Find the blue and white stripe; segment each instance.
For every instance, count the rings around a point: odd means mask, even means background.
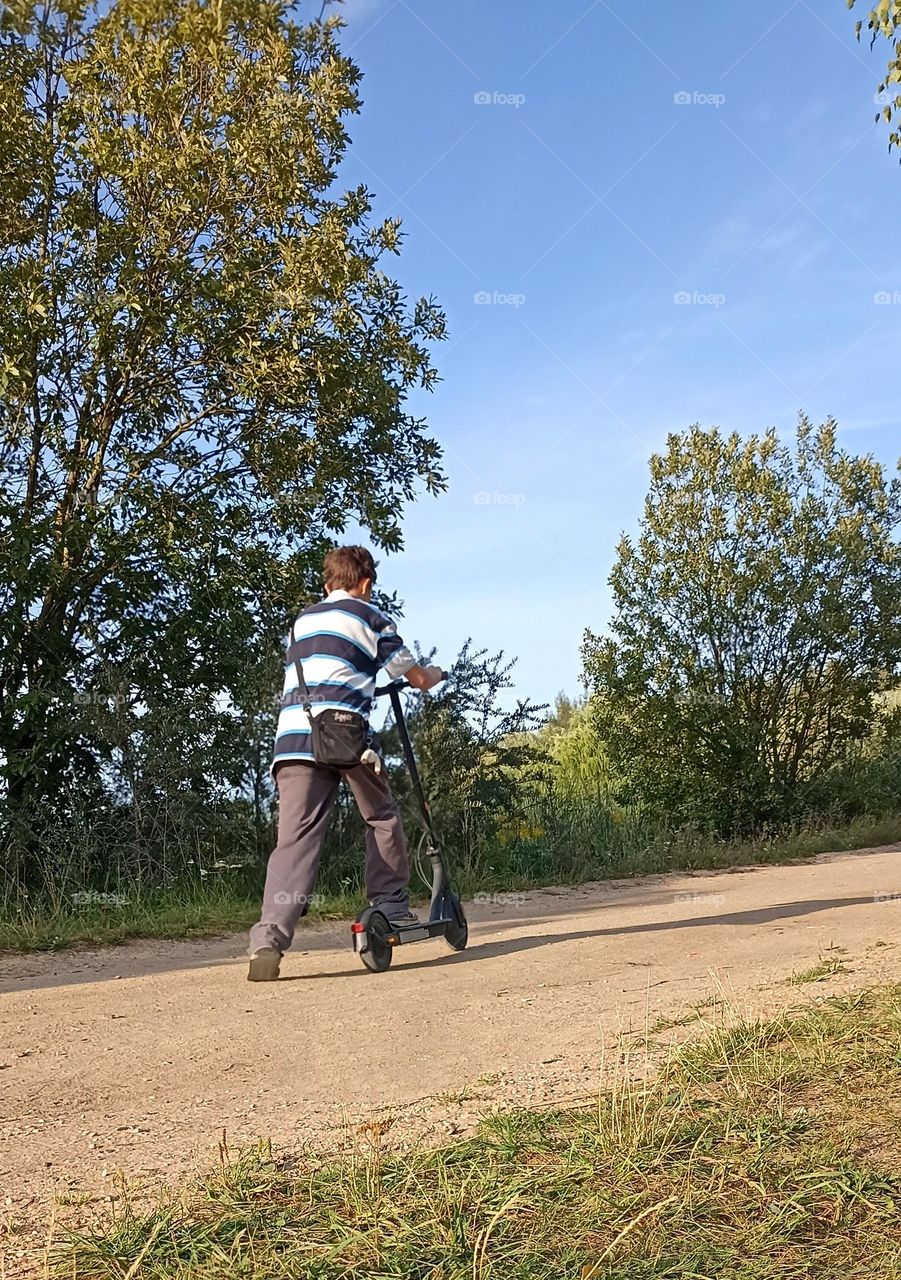
[[[282,704],[277,727],[273,765],[285,760],[313,760],[310,725],[299,691],[295,662],[300,661],[314,716],[328,707],[353,709],[368,718],[378,672],[384,670],[390,679],[402,677],[417,660],[400,638],[391,619],[374,606],[343,591],[334,591],[323,601],[304,609],[295,621],[287,648]]]

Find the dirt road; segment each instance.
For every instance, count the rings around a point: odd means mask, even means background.
[[[440,940],[401,951],[386,975],[368,974],[349,951],[347,925],[306,927],[277,984],[251,985],[245,981],[244,939],[136,944],[103,950],[0,958],[0,1223],[5,1226],[6,1275],[14,1274],[35,1224],[47,1224],[61,1202],[84,1201],[81,1213],[94,1211],[114,1196],[117,1170],[149,1187],[214,1159],[223,1129],[235,1145],[265,1134],[281,1145],[308,1140],[329,1148],[367,1139],[358,1127],[377,1116],[395,1140],[443,1138],[466,1129],[486,1110],[544,1103],[589,1092],[598,1084],[602,1048],[633,1032],[640,1051],[687,1032],[671,1024],[693,1006],[725,997],[734,1015],[750,1016],[901,976],[901,845],[790,866],[651,878],[508,896],[470,905],[470,950],[453,955]],[[825,958],[833,973],[820,981],[788,982]]]

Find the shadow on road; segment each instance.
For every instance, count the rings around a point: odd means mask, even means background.
[[[661,877],[653,883],[635,884],[622,894],[613,892],[598,897],[584,891],[540,891],[548,908],[543,913],[535,910],[537,903],[531,895],[526,910],[500,917],[477,907],[469,919],[473,932],[505,930],[519,935],[488,942],[475,942],[465,952],[433,955],[418,960],[397,958],[396,967],[410,970],[465,963],[571,941],[713,926],[741,927],[874,902],[873,896],[801,901],[743,911],[584,930],[535,932],[536,927],[553,926],[573,915],[658,907],[665,901],[672,904],[672,878]],[[122,977],[124,1002],[126,982],[171,972],[217,969],[245,963],[246,934],[223,938],[163,941],[148,939],[100,949],[72,948],[49,957],[45,954],[0,956],[0,966],[7,961],[5,974],[0,969],[0,1001],[3,994],[81,984],[107,983]],[[350,950],[346,922],[301,931],[297,936],[292,955]],[[285,976],[281,981],[303,981],[367,975],[361,967]]]
[[[465,951],[397,964],[405,971],[451,965],[488,959],[566,942],[710,926],[744,926],[769,923],[776,920],[793,918],[838,908],[874,903],[872,895],[864,897],[794,902],[732,913],[628,925],[622,927],[539,934],[471,945]],[[369,976],[364,966],[355,969],[284,976],[281,981],[302,981]]]

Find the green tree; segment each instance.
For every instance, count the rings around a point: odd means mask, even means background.
[[[594,800],[606,800],[612,794],[615,784],[608,753],[597,729],[595,714],[590,703],[569,703],[568,712],[562,725],[552,720],[539,732],[538,739],[547,751],[551,764],[550,779],[555,792],[562,798]],[[558,695],[557,709],[558,718],[561,709],[560,700]]]
[[[880,37],[886,38],[892,45],[892,55],[889,61],[885,78],[879,85],[878,93],[881,110],[877,120],[881,117],[890,127],[890,147],[901,147],[901,129],[897,126],[898,115],[901,110],[901,0],[879,0],[878,4],[869,10],[866,20],[857,21],[856,32],[859,41],[865,25],[870,34],[872,48]],[[847,0],[849,9],[855,7],[856,0]]]
[[[435,383],[428,345],[445,334],[443,314],[430,299],[409,304],[382,264],[400,245],[398,221],[372,222],[368,190],[337,185],[348,116],[359,110],[359,70],[339,49],[339,18],[320,15],[300,23],[282,0],[119,0],[108,8],[73,0],[6,0],[0,20],[0,604],[0,757],[12,808],[32,813],[50,799],[59,807],[66,785],[100,788],[103,769],[122,769],[123,751],[146,768],[155,709],[184,725],[184,769],[221,766],[213,749],[224,731],[233,740],[259,690],[261,663],[272,670],[288,612],[314,592],[321,546],[355,520],[384,548],[400,546],[400,512],[421,486],[440,490],[439,449],[407,406],[409,392]],[[105,738],[96,709],[113,696],[134,715],[131,730],[115,744]]]
[[[901,559],[897,538],[901,517],[901,480],[887,478],[873,458],[847,456],[836,445],[836,426],[831,420],[817,430],[802,417],[794,452],[772,431],[745,439],[698,427],[669,437],[666,454],[651,458],[651,485],[638,538],[623,537],[611,578],[616,612],[606,639],[587,633],[583,653],[598,729],[630,799],[648,799],[669,816],[724,828],[746,828],[796,812],[804,804],[805,790],[841,760],[849,745],[868,736],[880,714],[876,694],[889,687],[899,668],[901,649]]]
[[[613,783],[608,755],[598,734],[593,709],[585,697],[573,699],[561,691],[556,695],[554,707],[534,736],[536,751],[548,764],[547,780],[551,788],[561,797],[596,799],[610,794]]]
[[[584,699],[573,699],[563,691],[559,691],[555,697],[553,711],[549,712],[541,731],[550,739],[567,731],[575,718],[584,705]]]

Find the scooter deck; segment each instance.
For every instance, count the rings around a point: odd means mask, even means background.
[[[425,921],[421,923],[395,926],[383,940],[390,946],[395,946],[424,940],[444,935],[448,927],[454,922],[450,918]],[[353,929],[354,949],[358,952],[362,951],[367,944],[366,932],[362,929]]]
[[[390,945],[400,945],[404,943],[418,941],[443,935],[448,925],[453,922],[449,919],[437,919],[414,925],[401,925],[393,929],[387,940]]]

